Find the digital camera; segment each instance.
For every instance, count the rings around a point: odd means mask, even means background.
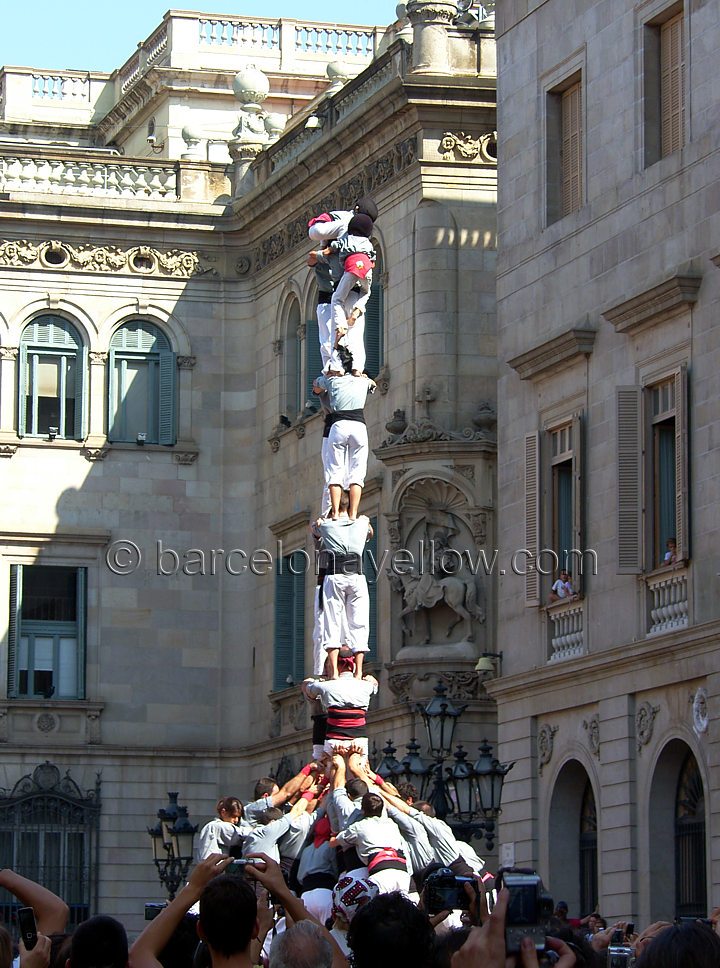
[[[442,868],[428,875],[424,885],[424,900],[427,913],[431,915],[446,910],[469,910],[470,900],[463,886],[468,883],[472,886],[476,894],[479,895],[478,884],[474,878],[468,877],[456,876],[450,869]]]
[[[625,934],[623,930],[620,929],[613,932],[610,943],[607,950],[607,962],[608,968],[631,968],[635,963],[634,949],[626,943]]]
[[[497,892],[504,887],[508,889],[510,895],[506,917],[505,941],[507,954],[519,953],[522,937],[531,937],[537,951],[544,951],[547,923],[554,910],[553,899],[545,889],[540,876],[534,871],[515,868],[500,869],[496,876],[495,885]]]

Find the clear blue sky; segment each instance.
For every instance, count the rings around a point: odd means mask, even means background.
[[[245,0],[229,2],[213,0],[209,3],[173,4],[167,0],[123,0],[118,4],[101,1],[94,3],[76,0],[2,0],[2,28],[0,32],[0,65],[102,71],[110,72],[121,65],[132,55],[138,43],[148,37],[159,24],[168,9],[189,9],[246,16],[285,17],[322,22],[338,21],[352,23],[386,25],[395,20],[396,0],[368,0],[356,5],[329,2],[299,3],[295,0]]]

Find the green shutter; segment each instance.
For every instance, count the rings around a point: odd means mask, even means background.
[[[643,454],[641,420],[641,388],[637,386],[616,387],[617,437],[617,493],[618,497],[617,526],[617,574],[636,574],[642,571],[642,525],[643,487],[642,466]]]
[[[159,429],[158,442],[163,445],[173,445],[175,441],[175,429],[176,373],[177,367],[176,354],[169,352],[164,352],[159,354]]]
[[[77,673],[77,699],[85,699],[85,661],[86,613],[87,593],[86,589],[87,577],[87,569],[80,566],[77,570],[76,595],[76,621],[77,629],[76,634],[77,644],[76,651]]]
[[[370,377],[375,378],[383,364],[384,294],[382,283],[382,260],[380,254],[378,254],[373,274],[373,283],[365,314],[365,334],[366,362],[365,371]]]
[[[292,555],[295,570],[299,570],[300,574],[292,576],[293,580],[292,598],[293,616],[293,638],[292,645],[293,667],[293,679],[295,684],[302,682],[305,676],[305,557],[297,552]]]
[[[377,661],[377,598],[378,576],[377,572],[378,562],[377,537],[377,518],[373,517],[370,522],[373,529],[373,535],[366,544],[363,556],[363,570],[367,580],[369,596],[369,633],[368,642],[369,646],[368,661]]]
[[[88,347],[83,345],[79,350],[76,357],[75,392],[74,431],[74,438],[82,440],[86,435],[87,413],[87,396],[86,389],[88,382]]]
[[[525,434],[525,560],[524,564],[525,572],[525,606],[534,607],[540,605],[540,577],[537,567],[537,557],[540,545],[540,471],[539,432]]]
[[[318,323],[316,318],[306,321],[306,335],[305,339],[306,359],[305,401],[313,401],[313,409],[319,409],[317,398],[313,393],[313,382],[322,373],[322,359],[320,351]]]
[[[118,439],[119,435],[119,425],[121,417],[121,410],[119,406],[115,411],[116,387],[117,378],[116,369],[116,350],[111,345],[108,355],[107,401],[107,437],[110,442]]]
[[[584,579],[582,571],[585,565],[584,554],[584,498],[583,475],[583,416],[577,412],[572,418],[572,548],[580,552],[579,560],[569,562],[572,569],[573,585],[575,592],[579,594],[583,591]]]
[[[18,379],[17,428],[18,436],[23,437],[26,432],[26,398],[28,383],[28,362],[27,345],[21,342],[19,349],[18,358]]]
[[[19,564],[10,565],[10,610],[8,626],[8,652],[7,667],[8,671],[7,692],[9,697],[17,696],[16,659],[21,627],[22,572],[23,566]]]

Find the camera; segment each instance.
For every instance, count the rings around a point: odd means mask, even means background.
[[[246,866],[254,866],[254,862],[252,859],[240,858],[239,859],[235,859],[229,864],[225,870],[225,873],[236,876],[246,876]]]
[[[608,950],[607,959],[608,968],[631,968],[635,963],[635,957],[633,948],[627,945],[625,938],[625,932],[621,929],[613,932]]]
[[[469,910],[470,900],[463,886],[468,883],[472,886],[477,896],[479,892],[477,881],[473,878],[457,876],[449,869],[441,868],[428,875],[425,881],[424,890],[424,902],[427,913],[431,915],[446,910]]]
[[[147,902],[144,907],[144,919],[149,922],[159,915],[162,910],[166,907],[166,903],[155,903]]]
[[[534,871],[515,868],[500,869],[496,876],[495,887],[497,891],[504,887],[508,889],[510,895],[506,917],[505,941],[507,954],[519,953],[522,937],[531,937],[537,951],[544,951],[547,923],[553,912],[553,899],[545,889],[541,877]]]
[[[18,920],[20,931],[20,935],[26,950],[29,951],[33,949],[37,943],[37,931],[35,915],[32,907],[21,907],[18,911]]]

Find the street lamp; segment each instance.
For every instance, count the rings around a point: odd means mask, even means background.
[[[446,696],[447,688],[441,681],[433,688],[436,694],[425,707],[417,703],[417,710],[422,717],[427,732],[429,749],[435,758],[443,759],[450,754],[457,720],[467,707],[467,704],[456,705],[451,698]]]
[[[187,806],[178,806],[178,792],[168,792],[169,804],[157,811],[158,820],[154,827],[148,827],[147,831],[150,837],[153,859],[161,882],[168,892],[169,900],[173,900],[180,884],[186,879],[189,867],[193,858],[193,840],[199,826],[189,823]]]
[[[476,786],[480,809],[485,819],[483,824],[485,831],[485,836],[490,850],[494,837],[495,822],[501,810],[500,806],[504,781],[506,775],[514,765],[514,761],[508,764],[501,764],[492,754],[492,748],[485,737],[479,749],[481,753],[473,766],[473,773]]]
[[[417,786],[420,792],[421,799],[424,795],[427,784],[431,766],[424,761],[419,754],[420,746],[413,735],[409,743],[406,744],[407,753],[402,760],[402,776],[404,780]]]

